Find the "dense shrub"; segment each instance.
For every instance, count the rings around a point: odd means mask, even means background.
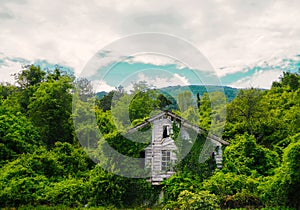
[[[183,190],[179,195],[177,199],[177,201],[172,201],[168,202],[165,208],[177,209],[188,210],[192,210],[192,209],[196,210],[201,209],[210,210],[214,210],[219,208],[217,196],[213,194],[211,194],[207,191],[200,191],[196,193],[191,192],[187,190]]]
[[[67,179],[60,182],[52,183],[46,187],[44,192],[45,194],[45,201],[44,199],[45,204],[56,205],[61,204],[67,206],[82,206],[86,204],[87,204],[88,200],[89,191],[88,190],[89,188],[88,183],[83,181],[84,180],[71,179]]]

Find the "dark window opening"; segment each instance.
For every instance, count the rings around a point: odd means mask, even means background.
[[[140,154],[140,167],[143,168],[145,167],[145,151],[141,151]]]
[[[169,137],[169,126],[165,125],[167,126],[163,126],[163,138],[165,138]]]
[[[215,152],[212,152],[212,158],[214,161],[215,157]]]
[[[140,152],[140,158],[145,158],[145,151],[144,150]]]

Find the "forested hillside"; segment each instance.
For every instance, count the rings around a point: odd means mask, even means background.
[[[101,207],[115,209],[131,209],[136,208],[147,209],[232,209],[230,208],[300,209],[300,74],[285,72],[278,82],[274,82],[270,90],[262,90],[253,88],[240,90],[235,98],[231,98],[226,106],[211,108],[211,100],[219,100],[226,97],[223,93],[215,92],[209,95],[205,94],[198,100],[189,92],[178,93],[177,103],[162,92],[151,88],[144,82],[134,84],[132,92],[126,92],[121,88],[117,88],[101,98],[94,97],[90,83],[84,79],[79,79],[70,74],[59,69],[45,70],[31,64],[15,75],[15,84],[4,83],[0,85],[0,208],[24,207],[33,208],[40,205],[42,209],[48,206],[56,206],[60,209],[70,207]],[[100,164],[95,164],[80,145],[77,135],[88,131],[89,127],[77,127],[72,123],[75,116],[86,113],[84,109],[72,110],[72,102],[76,93],[83,104],[92,99],[96,102],[91,108],[95,114],[99,130],[103,135],[98,141],[87,142],[86,147],[99,148],[103,147],[105,141],[122,154],[133,157],[140,157],[141,152],[148,144],[128,141],[121,133],[159,111],[169,109],[200,127],[222,134],[222,138],[231,144],[224,148],[223,169],[216,169],[214,160],[210,159],[203,163],[199,163],[199,155],[203,147],[205,136],[199,134],[187,156],[176,167],[176,174],[159,186],[153,186],[144,179],[132,179],[116,175],[103,169]],[[222,121],[226,115],[225,130],[221,133]],[[95,151],[95,155],[105,163],[106,159]],[[129,123],[123,112],[129,112]],[[129,110],[123,105],[130,101]],[[158,198],[163,190],[164,194],[162,199]],[[76,91],[80,86],[80,92]]]

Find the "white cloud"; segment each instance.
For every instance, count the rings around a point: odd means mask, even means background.
[[[15,81],[13,74],[17,73],[21,70],[23,65],[29,64],[28,61],[16,58],[9,58],[4,55],[0,53],[0,82],[5,82],[14,83]]]
[[[155,0],[151,1],[142,0],[108,1],[101,0],[95,1],[70,1],[46,0],[42,1],[36,0],[18,1],[2,0],[0,7],[0,22],[1,26],[0,39],[1,52],[10,57],[21,57],[32,61],[38,59],[73,67],[78,75],[87,62],[96,52],[115,40],[133,33],[156,32],[168,33],[186,39],[195,45],[210,61],[219,75],[242,71],[239,66],[250,65],[260,60],[267,60],[273,57],[281,57],[293,55],[299,53],[300,37],[299,10],[300,2],[296,0],[287,1],[281,0],[276,1],[266,0],[262,1],[248,0],[243,1],[237,0],[216,0],[206,1],[192,0],[188,2],[179,0],[175,0],[171,2]],[[142,62],[164,62],[149,58]],[[7,73],[0,69],[1,78],[5,78]],[[182,49],[172,49],[177,52]]]
[[[147,53],[142,54],[133,56],[130,58],[125,60],[126,62],[131,63],[139,63],[152,64],[158,66],[162,66],[171,64],[175,64],[177,69],[182,69],[188,66],[185,65],[179,61],[174,58],[169,57],[165,55],[153,54],[149,53]]]
[[[93,91],[95,92],[99,92],[103,91],[108,92],[115,89],[115,87],[109,85],[109,83],[108,85],[106,81],[100,80],[93,80],[95,81],[91,81],[91,83],[93,87]]]
[[[229,86],[237,88],[248,88],[252,87],[257,88],[270,89],[272,84],[274,81],[278,81],[280,76],[282,75],[282,71],[278,70],[271,70],[267,71],[259,71],[255,73],[251,76],[246,77],[235,82],[229,85]]]
[[[5,64],[5,66],[1,66],[0,75],[0,82],[7,82],[12,83],[14,82],[14,78],[13,74],[14,74],[20,71],[21,67],[21,64],[19,63],[14,62],[10,61],[6,61]]]
[[[137,81],[147,81],[147,83],[156,87],[156,88],[160,88],[170,86],[176,86],[178,85],[183,86],[190,85],[190,84],[187,78],[178,74],[174,73],[176,74],[166,76],[166,74],[161,74],[161,76],[150,77],[143,73],[140,73],[139,72]]]

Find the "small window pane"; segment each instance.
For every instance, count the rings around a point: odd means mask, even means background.
[[[162,162],[161,167],[162,165],[161,170],[164,171],[171,171],[171,166],[170,162],[171,164],[170,160],[171,160],[170,156],[171,152],[167,150],[162,150],[162,160],[161,164]]]

